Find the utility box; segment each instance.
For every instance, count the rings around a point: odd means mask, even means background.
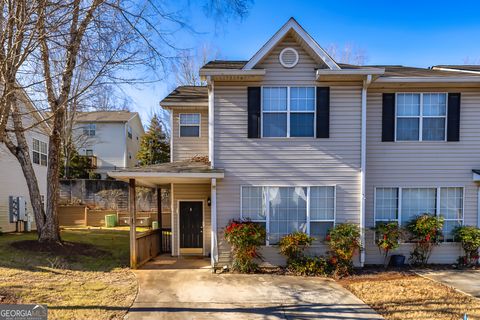
[[[10,223],[14,223],[19,221],[23,221],[25,222],[29,219],[27,214],[25,198],[22,196],[9,196],[9,217]]]

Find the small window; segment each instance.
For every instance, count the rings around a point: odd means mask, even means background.
[[[85,124],[83,128],[83,134],[87,136],[95,136],[96,134],[96,124],[92,123],[88,124]]]
[[[132,139],[133,135],[132,133],[132,129],[131,127],[127,125],[127,135],[129,139]]]
[[[86,149],[85,151],[85,155],[88,156],[93,156],[94,154],[93,155],[93,150],[91,149]]]
[[[396,141],[444,141],[446,137],[447,96],[445,93],[398,93],[396,101]]]
[[[33,149],[32,153],[33,163],[43,166],[47,166],[48,152],[47,143],[36,139],[33,139]]]
[[[200,135],[200,114],[196,113],[192,114],[180,114],[179,120],[180,130],[180,137],[199,137]]]

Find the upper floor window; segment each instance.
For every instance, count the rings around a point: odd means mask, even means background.
[[[396,101],[396,141],[444,141],[446,137],[447,98],[446,93],[398,93]]]
[[[90,124],[85,124],[83,128],[83,134],[87,136],[95,136],[96,134],[96,124],[92,123],[88,123]]]
[[[193,113],[189,114],[180,114],[179,117],[179,123],[180,129],[179,131],[180,137],[200,137],[200,114],[196,113]]]
[[[133,135],[132,133],[132,129],[131,126],[127,125],[127,135],[129,139],[132,139]]]
[[[47,143],[36,139],[34,137],[33,142],[33,153],[32,157],[33,159],[33,163],[38,164],[42,166],[47,166],[47,161],[48,157],[47,152]]]
[[[262,119],[263,137],[315,137],[315,87],[263,87],[262,94]]]

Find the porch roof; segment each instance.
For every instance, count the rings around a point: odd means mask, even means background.
[[[183,161],[179,161],[159,164],[141,167],[129,168],[107,172],[109,176],[118,180],[128,182],[129,179],[135,179],[137,184],[151,187],[155,187],[171,183],[181,183],[190,184],[210,182],[211,178],[222,179],[224,176],[224,169],[211,168],[210,164],[206,162],[187,160]]]

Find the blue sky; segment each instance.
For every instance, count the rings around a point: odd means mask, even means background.
[[[257,0],[253,3],[247,17],[242,20],[232,19],[225,24],[219,25],[206,16],[200,0],[177,1],[175,7],[181,10],[197,33],[180,32],[176,37],[176,43],[183,48],[195,48],[206,44],[217,49],[221,59],[248,60],[292,15],[312,35],[321,46],[326,47],[332,44],[342,47],[347,43],[363,49],[368,57],[367,64],[398,64],[410,66],[428,67],[437,64],[463,64],[468,58],[470,62],[480,63],[480,16],[478,15],[480,3],[473,1],[344,1]],[[159,108],[158,102],[167,94],[170,86],[164,82],[138,88],[127,88],[133,103],[132,109],[140,112],[144,123],[148,122],[148,115]]]

